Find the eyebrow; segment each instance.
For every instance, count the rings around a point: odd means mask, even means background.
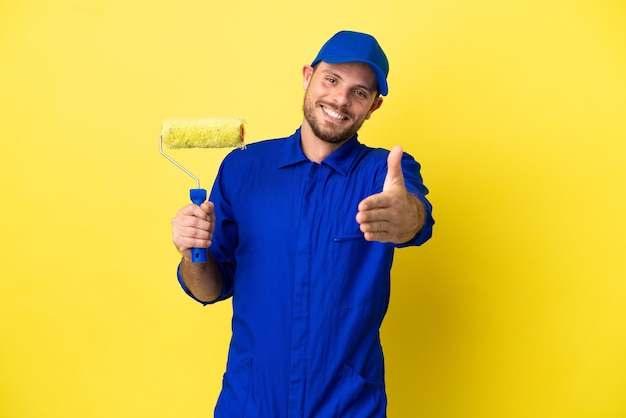
[[[323,73],[330,75],[331,75],[336,78],[344,81],[343,77],[339,74],[330,70],[326,69],[322,71],[324,72]],[[357,88],[365,90],[371,93],[377,90],[367,86],[360,84],[358,84],[351,87],[356,88]]]

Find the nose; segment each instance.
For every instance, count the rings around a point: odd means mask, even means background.
[[[339,88],[338,88],[333,92],[332,99],[337,106],[342,107],[349,107],[351,103],[350,97],[350,93],[349,89]]]

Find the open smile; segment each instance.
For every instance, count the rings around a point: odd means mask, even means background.
[[[341,114],[323,105],[320,105],[321,109],[323,110],[325,114],[329,116],[329,117],[338,121],[343,121],[348,120],[348,117]]]

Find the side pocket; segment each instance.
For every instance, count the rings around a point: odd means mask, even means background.
[[[246,406],[249,394],[250,386],[252,363],[252,359],[246,359],[232,369],[227,371],[223,377],[222,389],[215,408],[215,418],[244,418]]]
[[[332,273],[333,277],[332,291],[334,295],[335,306],[340,309],[357,307],[367,305],[377,300],[388,299],[390,286],[388,276],[389,267],[383,263],[385,248],[377,243],[367,242],[362,235],[343,237],[333,239],[333,269]]]
[[[343,377],[342,378],[339,402],[338,417],[347,418],[382,418],[386,417],[387,400],[384,382],[372,382],[365,379],[348,365],[344,365]]]

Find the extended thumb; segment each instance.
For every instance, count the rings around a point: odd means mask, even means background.
[[[395,146],[390,152],[387,159],[387,173],[384,184],[383,191],[387,190],[390,187],[398,183],[404,185],[404,177],[402,172],[401,163],[403,152],[402,148],[399,146]]]

